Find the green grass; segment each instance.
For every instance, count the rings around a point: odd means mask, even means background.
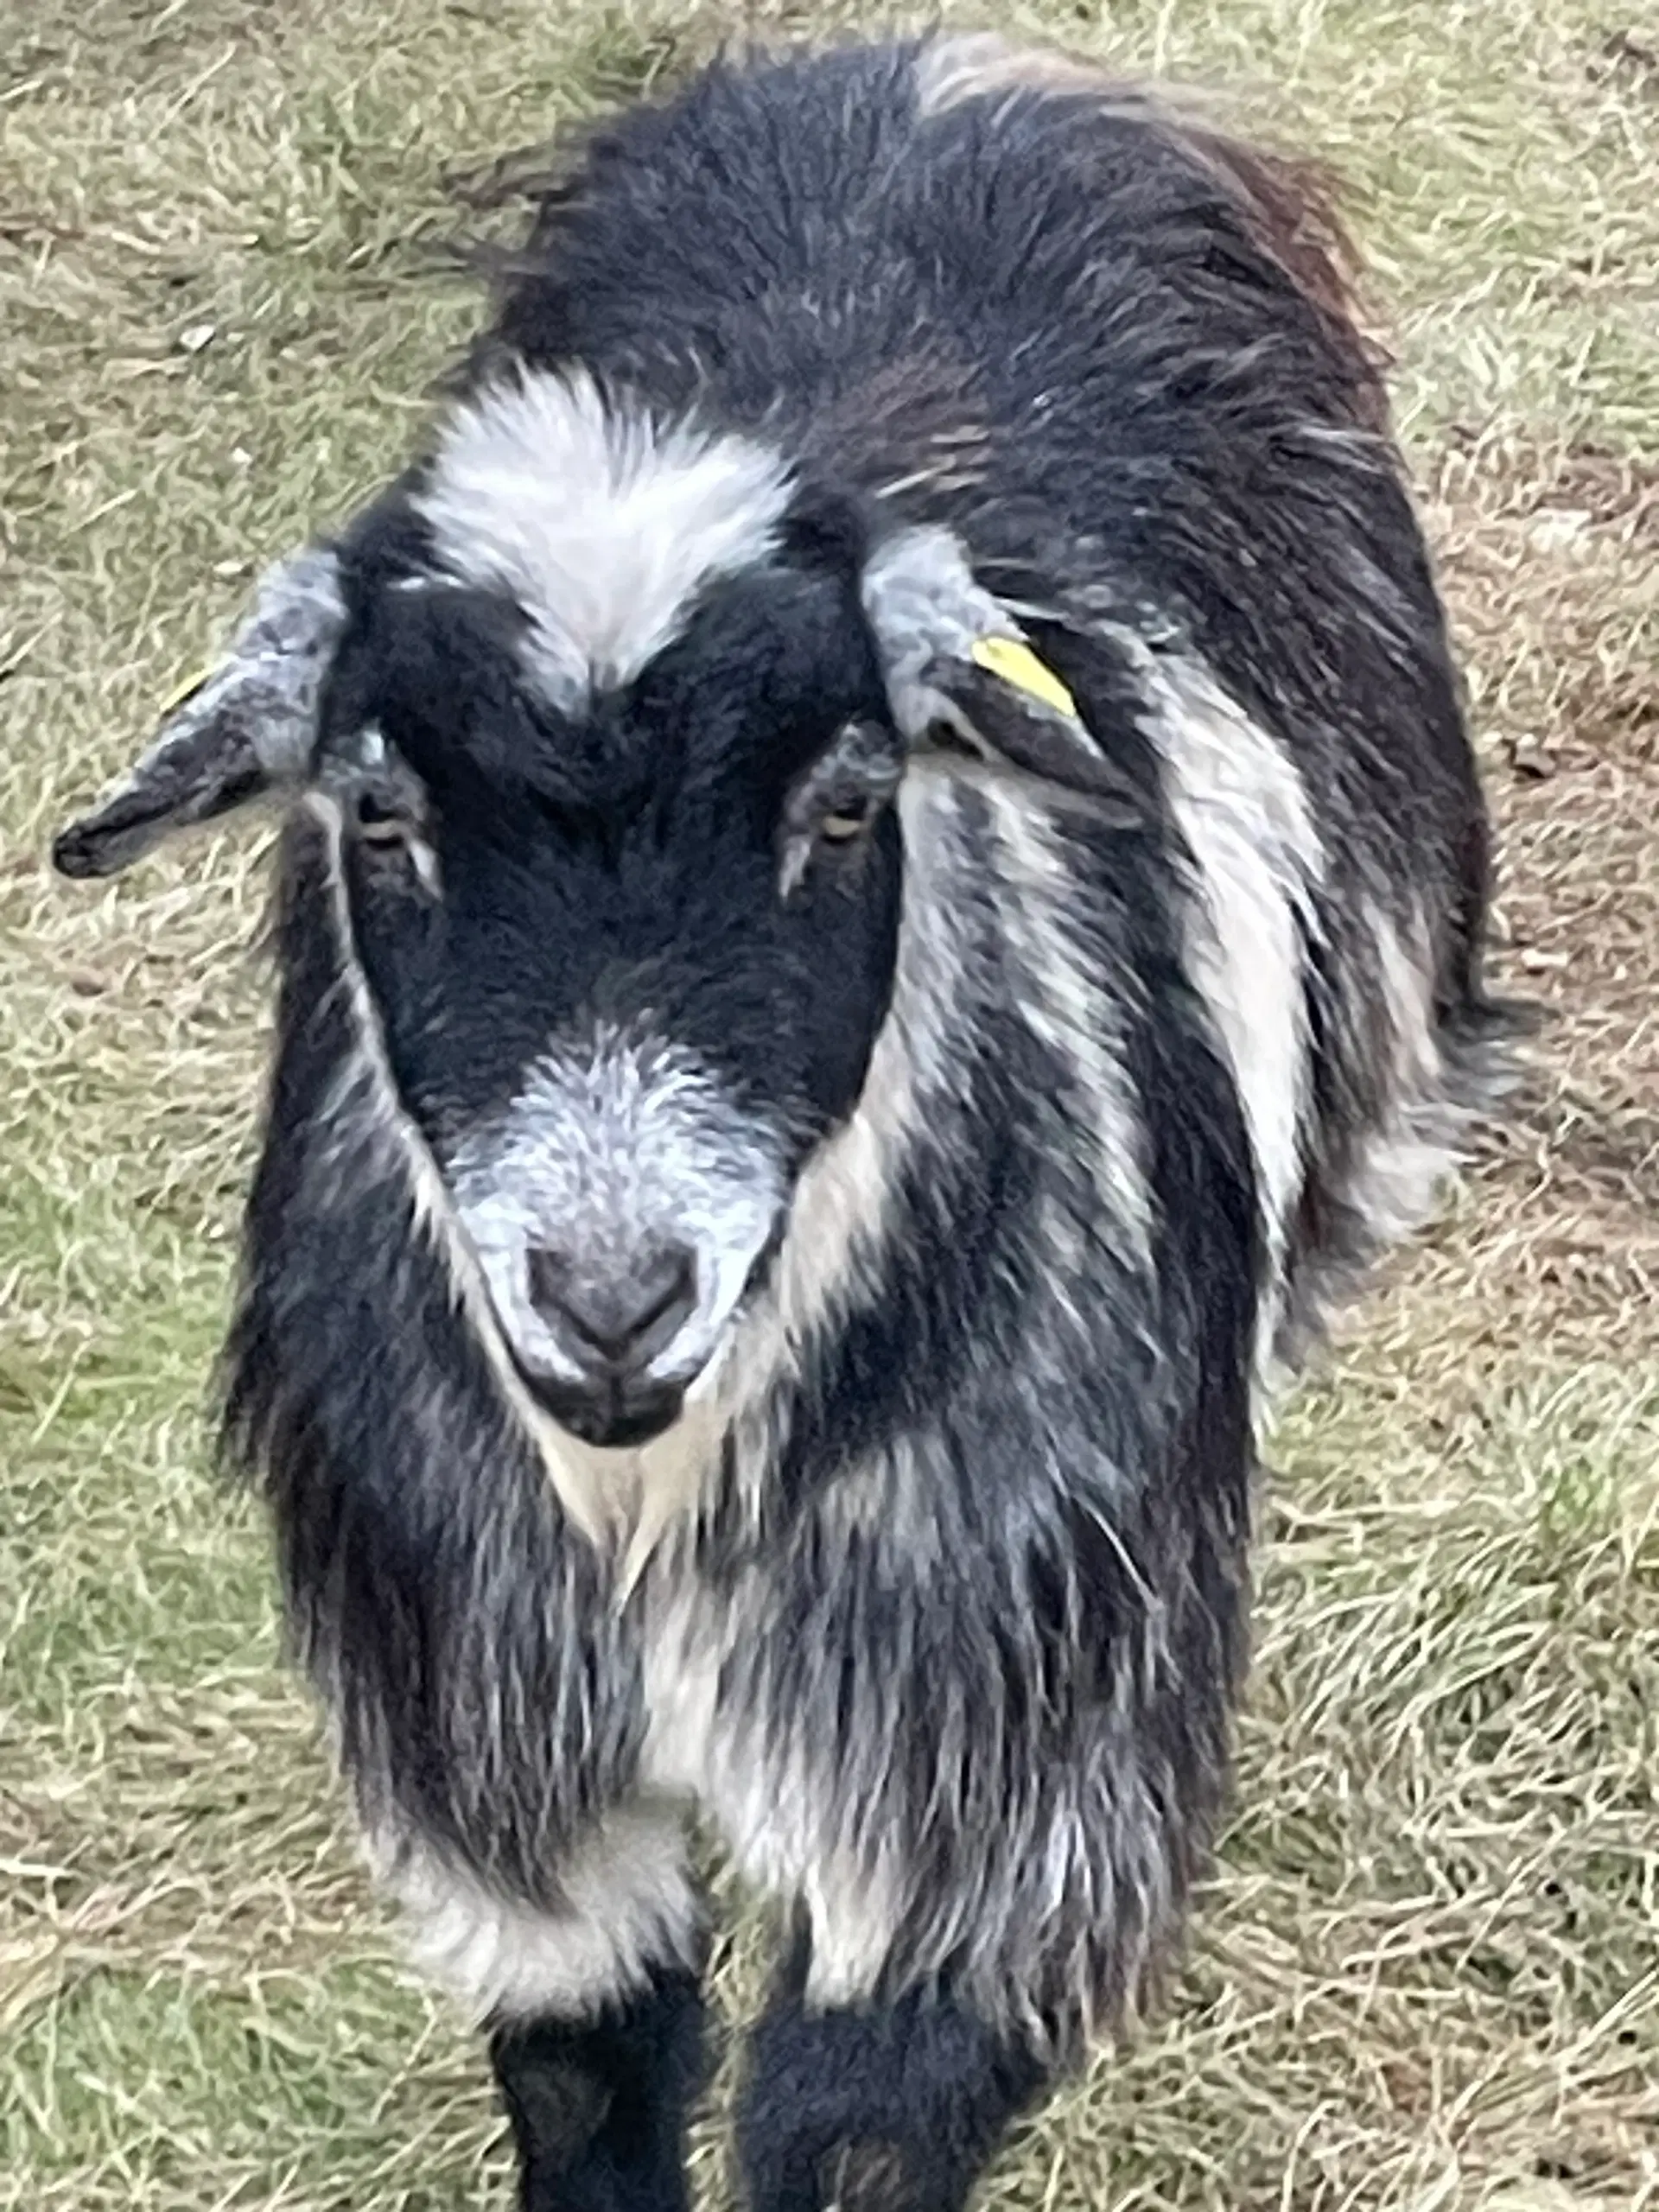
[[[41,862],[51,829],[125,756],[272,555],[349,506],[405,453],[476,302],[431,265],[431,243],[461,220],[445,180],[646,86],[738,17],[577,1],[0,0],[0,321],[4,327],[0,742],[0,2205],[22,2212],[420,2212],[507,2199],[497,2124],[475,2045],[408,1980],[360,1878],[308,1710],[280,1666],[261,1531],[208,1474],[199,1408],[220,1323],[261,1064],[260,840],[232,833],[98,888],[55,882]],[[1234,1821],[1169,2005],[1013,2144],[988,2191],[1006,2208],[1582,2212],[1659,2202],[1659,21],[1649,0],[1048,0],[997,19],[1230,92],[1243,115],[1344,168],[1505,835],[1504,964],[1556,1009],[1535,1084],[1433,1236],[1398,1261],[1283,1423],[1263,1519],[1259,1653]],[[857,20],[840,5],[754,11],[760,29]],[[721,1986],[753,1988],[760,1939],[745,1919]],[[696,2154],[715,2202],[726,2190],[717,2124]]]

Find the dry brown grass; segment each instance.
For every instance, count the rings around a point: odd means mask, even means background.
[[[1586,2212],[1659,2200],[1659,22],[1649,0],[1039,0],[999,11],[1134,64],[1229,86],[1252,112],[1349,169],[1506,838],[1504,967],[1555,1009],[1531,1091],[1433,1235],[1397,1262],[1280,1432],[1265,1533],[1260,1652],[1235,1819],[1170,2011],[1028,2128],[997,2169],[989,2202],[1011,2208]],[[125,750],[270,553],[351,503],[401,452],[472,305],[406,251],[452,222],[442,179],[649,81],[721,19],[586,1],[0,0],[0,283],[6,329],[0,890],[5,1014],[0,1146],[0,2203],[22,2212],[436,2211],[505,2188],[478,2052],[401,1974],[343,1841],[308,1713],[276,1664],[260,1534],[210,1485],[194,1408],[219,1321],[257,1069],[258,989],[242,957],[260,901],[259,855],[234,836],[93,892],[51,882],[39,860],[49,827]],[[744,1920],[723,1986],[753,1984],[760,1936]],[[712,2196],[723,2187],[715,2129],[697,2152]],[[787,11],[792,23],[854,19],[852,4]]]

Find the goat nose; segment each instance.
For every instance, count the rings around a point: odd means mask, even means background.
[[[531,1248],[527,1256],[529,1300],[563,1350],[585,1370],[615,1375],[632,1374],[647,1366],[672,1340],[695,1308],[697,1293],[696,1254],[687,1246],[675,1244],[641,1254],[580,1258],[551,1248]]]

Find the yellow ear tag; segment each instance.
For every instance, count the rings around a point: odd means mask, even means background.
[[[162,702],[160,711],[163,718],[171,715],[202,686],[215,671],[214,666],[211,664],[198,671],[177,686]]]
[[[975,640],[970,650],[975,663],[1018,689],[1024,690],[1061,715],[1075,719],[1077,712],[1071,694],[1053,673],[1023,641],[1002,636],[988,636]]]

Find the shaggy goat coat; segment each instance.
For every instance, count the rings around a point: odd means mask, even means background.
[[[724,67],[598,133],[542,210],[428,454],[341,537],[275,570],[237,648],[114,801],[60,842],[61,864],[92,874],[262,788],[297,795],[281,849],[277,1053],[229,1359],[227,1438],[270,1501],[296,1639],[333,1718],[374,1848],[430,1967],[493,2023],[533,2202],[669,2201],[704,1937],[680,1823],[696,1807],[752,1878],[799,1908],[803,1936],[758,2044],[743,2140],[757,2202],[950,2203],[1035,2082],[1120,2018],[1171,1939],[1220,1798],[1246,1643],[1246,1545],[1258,1399],[1351,1268],[1419,1217],[1486,1071],[1495,1018],[1478,979],[1487,833],[1428,565],[1316,200],[1298,176],[1076,65],[970,38]],[[653,2117],[596,2121],[612,2180],[571,2191],[536,2085],[582,2065],[658,2082]]]

